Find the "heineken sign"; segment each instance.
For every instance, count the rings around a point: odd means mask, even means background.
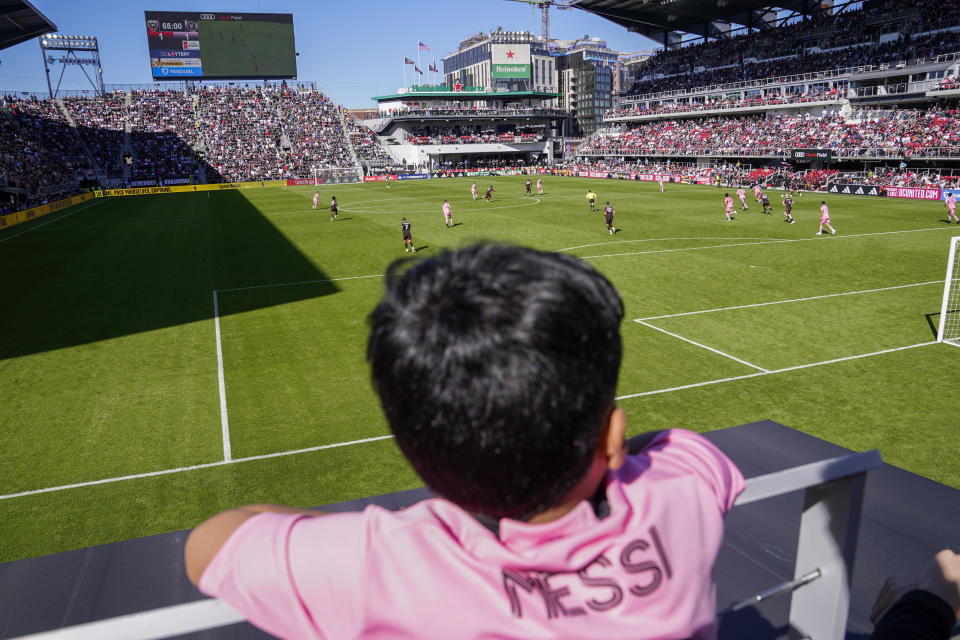
[[[529,79],[531,70],[530,44],[492,44],[491,49],[491,77],[495,79]]]

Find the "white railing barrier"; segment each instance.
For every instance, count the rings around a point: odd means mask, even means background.
[[[851,582],[867,472],[882,465],[882,457],[876,449],[807,464],[748,479],[744,490],[734,503],[739,506],[801,490],[805,492],[793,579],[768,588],[733,605],[718,615],[723,616],[781,593],[792,592],[789,622],[792,628],[811,640],[828,640],[844,637],[849,610]],[[215,599],[207,599],[24,636],[17,640],[158,640],[243,622],[244,617],[227,604]]]

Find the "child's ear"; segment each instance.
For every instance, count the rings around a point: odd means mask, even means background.
[[[625,439],[626,419],[624,411],[618,407],[614,407],[608,414],[604,440],[602,444],[607,460],[607,465],[610,470],[618,470],[624,462],[627,454]]]

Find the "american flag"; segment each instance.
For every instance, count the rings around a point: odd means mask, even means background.
[[[422,70],[420,70],[418,66],[414,65],[414,68],[416,72],[422,75],[423,74]]]
[[[425,43],[418,41],[418,50],[425,51],[429,51],[429,47]]]
[[[428,66],[428,70],[432,72],[438,72],[438,69],[435,64],[431,64]]]
[[[415,65],[415,62],[409,58],[405,57],[404,58],[404,64],[413,65]]]

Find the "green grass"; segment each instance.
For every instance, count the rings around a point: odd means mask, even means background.
[[[0,562],[188,527],[218,511],[245,503],[266,501],[311,506],[416,487],[421,484],[389,438],[321,450],[317,448],[388,435],[365,366],[366,315],[382,293],[381,273],[402,252],[399,218],[409,218],[421,257],[484,238],[579,254],[611,278],[626,300],[625,356],[619,389],[632,433],[674,426],[704,431],[768,418],[855,450],[878,447],[888,462],[960,489],[956,427],[960,406],[951,376],[960,363],[960,350],[939,344],[850,358],[933,341],[949,239],[960,231],[943,223],[942,204],[835,196],[828,198],[838,237],[816,237],[819,196],[796,197],[794,226],[753,208],[730,223],[724,221],[720,189],[672,185],[661,195],[654,184],[547,177],[543,198],[522,197],[523,177],[485,179],[496,187],[494,203],[471,201],[467,179],[322,187],[321,203],[337,195],[342,219],[332,224],[325,210],[311,211],[312,188],[300,188],[178,194],[101,200],[0,232],[0,377],[6,389],[0,425]],[[223,464],[213,292],[218,307],[232,455],[236,463]],[[617,236],[606,233],[600,214],[588,213],[583,195],[590,186],[617,208]],[[171,470],[175,472],[39,493],[32,491]],[[444,229],[439,205],[450,199],[458,227]],[[722,352],[718,354],[632,320],[659,316],[648,324]],[[258,457],[306,449],[290,456]]]

